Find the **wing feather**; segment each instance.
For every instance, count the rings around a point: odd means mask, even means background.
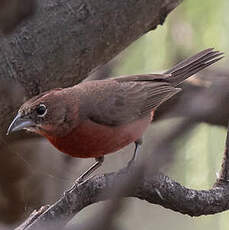
[[[174,88],[166,79],[165,75],[138,75],[127,77],[128,78],[122,77],[115,79],[108,80],[104,80],[101,88],[101,81],[95,82],[85,82],[90,92],[90,99],[87,104],[87,116],[93,121],[100,124],[112,126],[116,126],[129,123],[135,120],[140,119],[150,114],[152,110],[156,108],[163,102],[167,100],[176,93],[180,91],[180,89]]]
[[[124,76],[107,80],[93,81],[84,83],[88,93],[86,96],[89,103],[84,103],[84,109],[80,109],[92,120],[98,123],[106,125],[115,126],[125,124],[141,118],[150,114],[152,110],[158,107],[162,103],[167,100],[175,94],[180,91],[176,86],[192,75],[212,64],[216,62],[222,58],[222,53],[215,51],[212,49],[206,49],[187,59],[179,63],[171,69],[163,74],[154,74],[140,75]]]

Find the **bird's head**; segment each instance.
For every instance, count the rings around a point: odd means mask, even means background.
[[[65,95],[62,91],[62,89],[54,89],[49,91],[48,91],[41,94],[32,98],[24,103],[20,108],[16,116],[10,125],[8,129],[7,134],[16,131],[24,129],[37,133],[44,136],[60,136],[65,134],[73,124],[72,125],[73,120],[69,118],[69,113],[71,113],[71,109],[66,99]]]

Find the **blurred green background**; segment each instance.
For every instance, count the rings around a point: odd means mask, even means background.
[[[154,31],[149,32],[133,44],[120,55],[119,63],[115,68],[112,75],[119,75],[143,73],[155,73],[169,68],[180,59],[190,56],[199,51],[206,48],[213,47],[220,51],[224,51],[227,58],[229,49],[229,19],[228,15],[229,9],[229,0],[221,0],[217,1],[213,0],[186,0],[168,16],[164,25],[159,27]],[[185,186],[197,189],[209,189],[214,183],[216,179],[216,173],[220,168],[226,133],[225,128],[221,127],[211,126],[203,123],[194,129],[191,134],[184,138],[178,143],[176,157],[173,164],[169,170],[169,175]],[[229,229],[229,212],[220,213],[215,215],[192,218],[186,215],[182,215],[166,209],[133,199],[132,201],[118,219],[121,225],[126,227],[126,229],[138,228],[145,229],[168,229],[172,230],[185,228],[186,230],[193,229],[224,230]],[[225,64],[227,60],[217,63],[217,68],[224,68]]]

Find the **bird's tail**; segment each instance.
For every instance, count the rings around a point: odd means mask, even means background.
[[[169,81],[175,86],[179,85],[181,83],[186,79],[194,74],[216,62],[223,58],[223,53],[218,51],[214,51],[213,47],[208,49],[204,50],[191,57],[184,60],[176,65],[171,69],[164,73],[166,74],[170,74]]]

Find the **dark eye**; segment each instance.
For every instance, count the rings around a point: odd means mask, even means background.
[[[37,108],[36,111],[39,117],[40,116],[41,117],[45,115],[47,111],[47,109],[45,105],[44,104],[40,104]]]

